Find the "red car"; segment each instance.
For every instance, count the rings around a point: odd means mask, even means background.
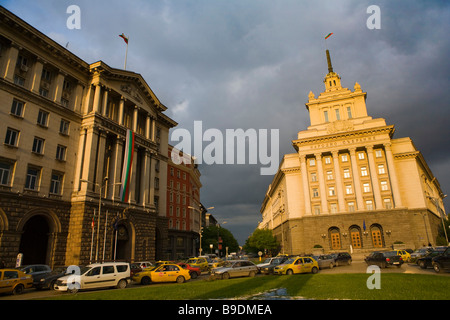
[[[188,269],[191,277],[192,279],[196,279],[200,274],[201,276],[201,272],[200,268],[196,267],[193,267],[189,265],[191,264],[182,263],[178,263],[178,265],[185,269]]]

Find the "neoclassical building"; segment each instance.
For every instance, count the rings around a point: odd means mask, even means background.
[[[439,184],[420,152],[416,148],[410,138],[394,138],[395,129],[382,118],[374,119],[368,115],[366,105],[366,94],[356,82],[353,91],[342,87],[340,76],[333,71],[330,55],[327,49],[328,74],[324,78],[325,91],[317,97],[311,92],[306,107],[309,113],[311,124],[307,129],[299,132],[297,140],[291,141],[297,153],[285,155],[278,171],[268,189],[261,208],[262,220],[258,227],[271,229],[280,242],[284,253],[295,254],[312,252],[316,248],[323,248],[324,252],[347,251],[364,252],[391,247],[395,243],[402,243],[409,248],[418,248],[429,243],[435,244],[438,228],[445,215],[443,201],[444,196]]]
[[[87,264],[91,261],[116,259],[132,261],[162,258],[167,247],[168,225],[166,214],[168,147],[169,129],[178,124],[163,113],[167,109],[140,74],[130,71],[112,68],[103,62],[87,63],[4,8],[0,6],[0,120],[2,124],[0,131],[0,259],[10,266],[14,266],[17,254],[23,252],[23,263],[45,263],[51,266]],[[128,174],[129,180],[126,202],[120,196],[123,169],[126,156],[132,150],[133,158]],[[126,151],[127,132],[134,132],[134,144]]]

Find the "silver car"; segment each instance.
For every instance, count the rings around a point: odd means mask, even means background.
[[[250,261],[246,260],[235,260],[231,261],[226,261],[224,265],[220,267],[213,269],[211,274],[215,278],[224,279],[228,279],[231,277],[237,277],[248,276],[253,277],[258,273],[258,268],[255,264]]]
[[[319,269],[330,268],[330,269],[334,267],[336,264],[334,258],[330,255],[321,255],[317,256],[313,256],[313,258],[317,261],[319,265]]]

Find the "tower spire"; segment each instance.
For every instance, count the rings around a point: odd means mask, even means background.
[[[328,72],[331,73],[333,72],[333,69],[330,56],[329,50],[327,48],[326,52],[328,67]]]

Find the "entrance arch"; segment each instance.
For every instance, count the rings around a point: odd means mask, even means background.
[[[113,260],[121,260],[130,262],[134,261],[135,239],[135,231],[133,225],[125,220],[121,220],[123,221],[119,221],[115,227],[113,237],[112,256]]]
[[[24,226],[19,247],[19,252],[23,253],[23,265],[32,264],[48,264],[48,258],[49,236],[50,228],[47,219],[41,215],[35,215],[26,222]]]

